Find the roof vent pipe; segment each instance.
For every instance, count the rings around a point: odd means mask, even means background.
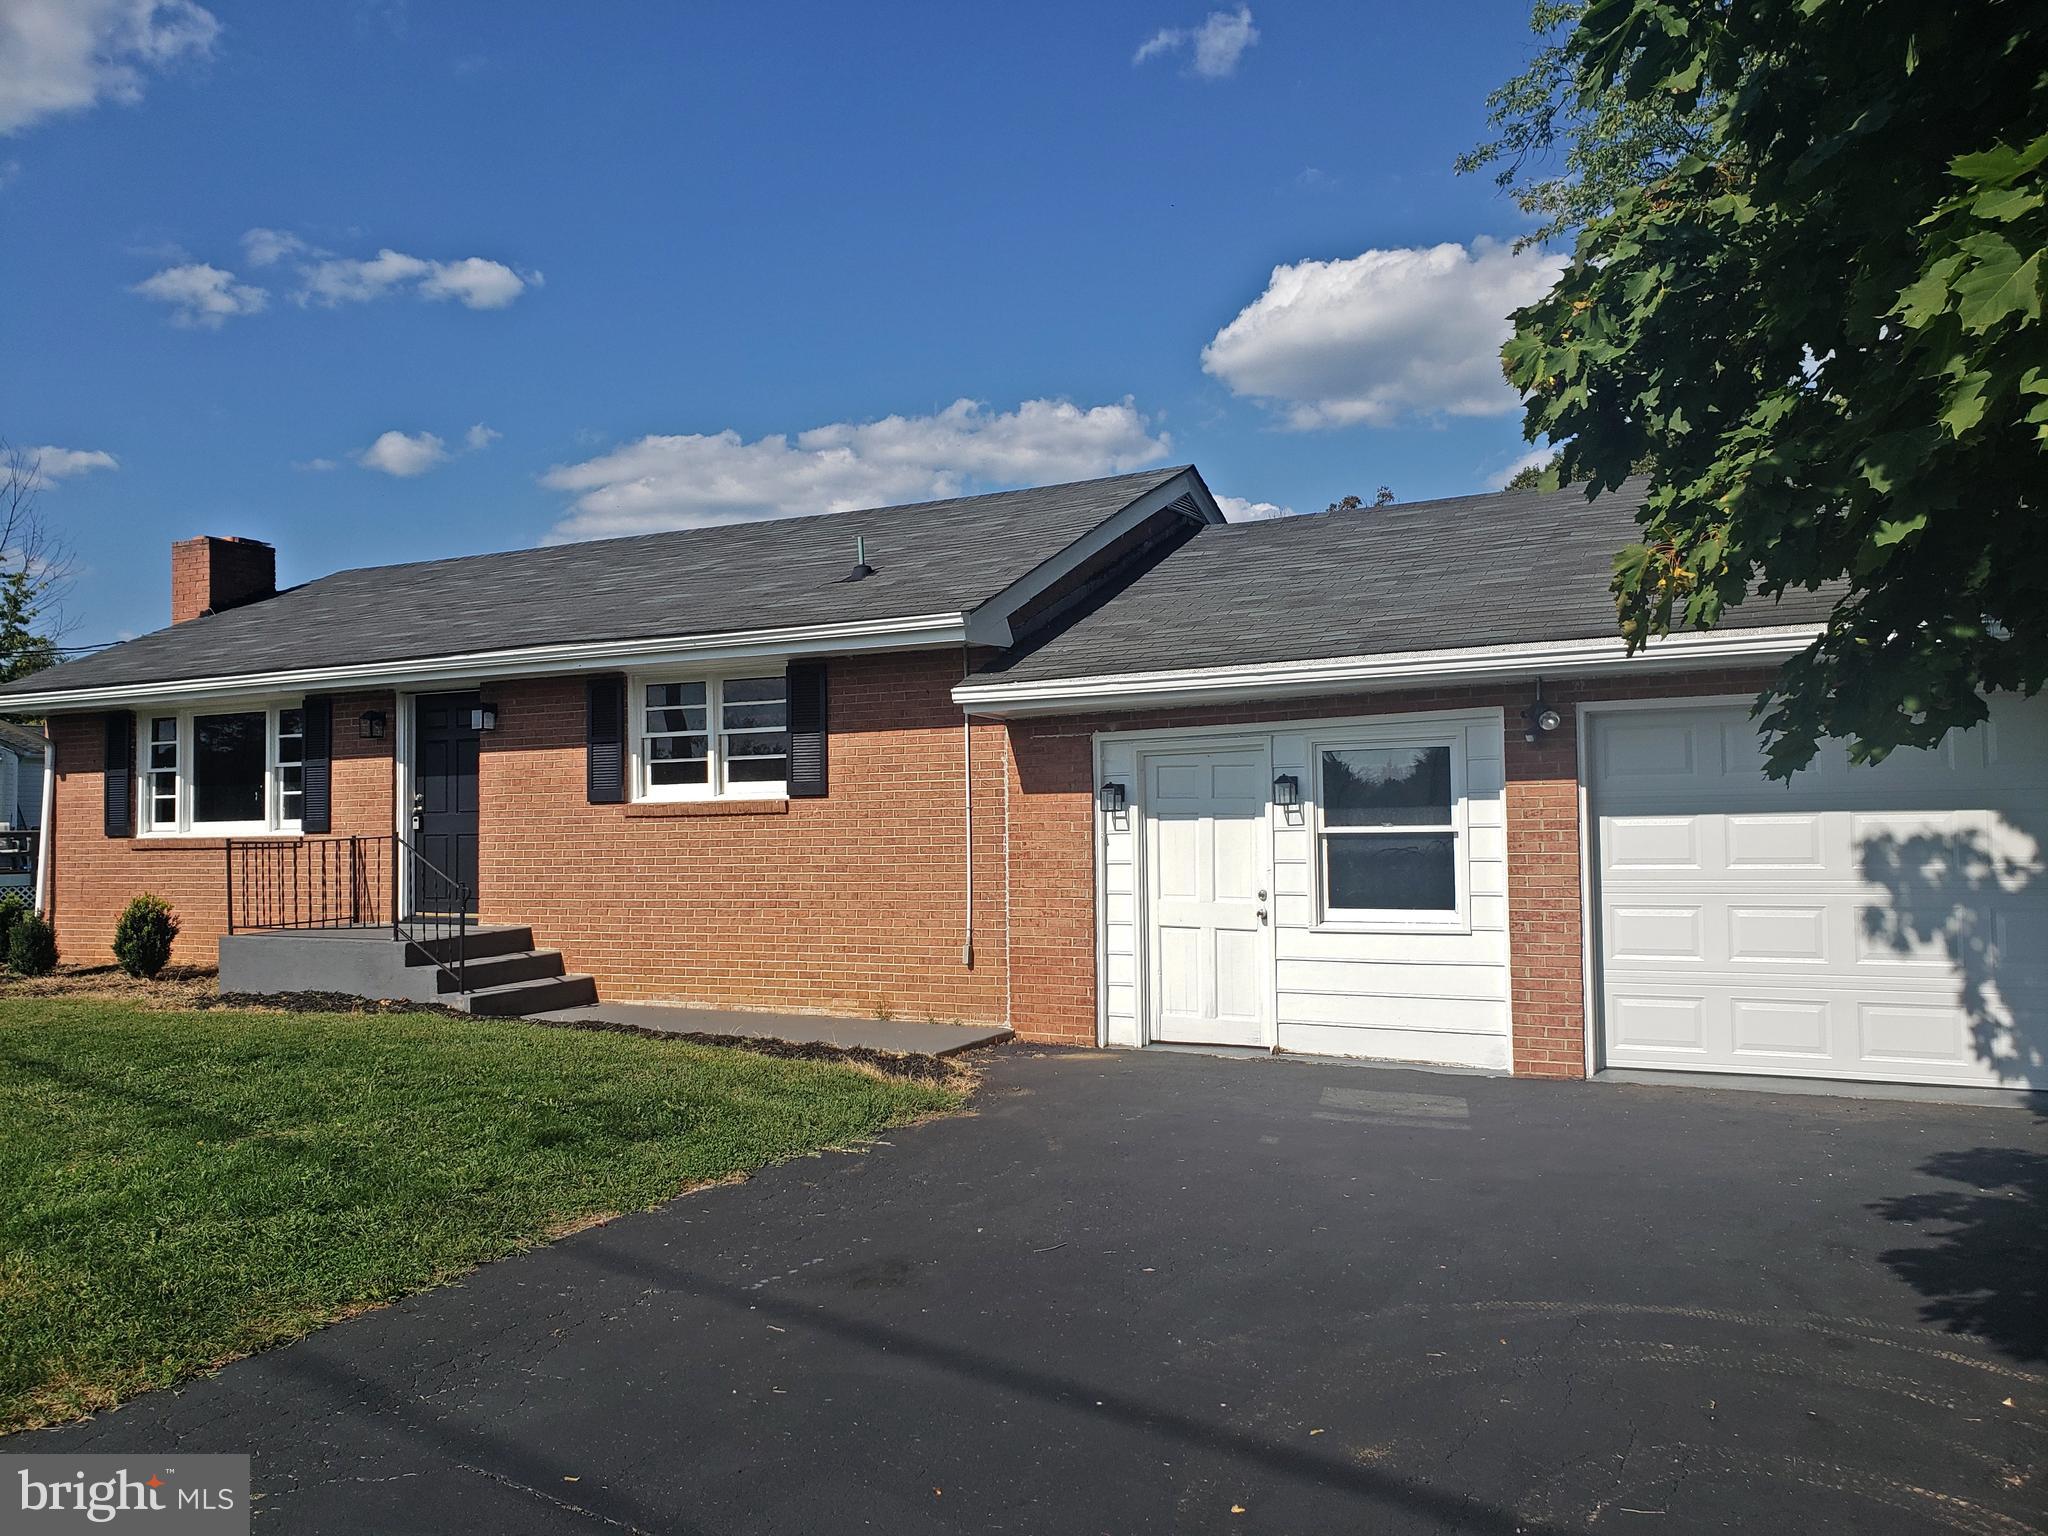
[[[864,536],[856,534],[856,564],[843,580],[848,582],[861,580],[875,574],[874,568],[866,561]]]

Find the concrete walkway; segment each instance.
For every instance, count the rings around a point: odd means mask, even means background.
[[[613,1025],[654,1033],[737,1037],[941,1057],[1010,1039],[1011,1031],[1006,1028],[900,1020],[713,1009],[661,1004],[601,1002],[529,1015],[538,1021],[581,1027]]]

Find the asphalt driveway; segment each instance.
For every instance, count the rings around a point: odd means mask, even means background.
[[[993,1052],[976,1113],[909,1130],[865,1154],[814,1158],[609,1224],[88,1423],[5,1441],[5,1450],[253,1451],[259,1532],[844,1532],[1957,1531],[2006,1536],[2048,1526],[2048,1123],[2022,1110],[1426,1075],[1320,1063],[1009,1049]]]

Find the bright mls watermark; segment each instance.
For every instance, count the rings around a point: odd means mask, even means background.
[[[105,1454],[0,1455],[0,1514],[10,1515],[0,1526],[10,1536],[53,1536],[113,1530],[164,1536],[249,1536],[250,1456],[221,1454],[160,1457]]]

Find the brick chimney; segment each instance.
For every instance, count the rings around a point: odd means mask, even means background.
[[[172,544],[171,615],[174,625],[211,612],[218,612],[276,595],[275,550],[269,543],[242,537],[201,536]]]

